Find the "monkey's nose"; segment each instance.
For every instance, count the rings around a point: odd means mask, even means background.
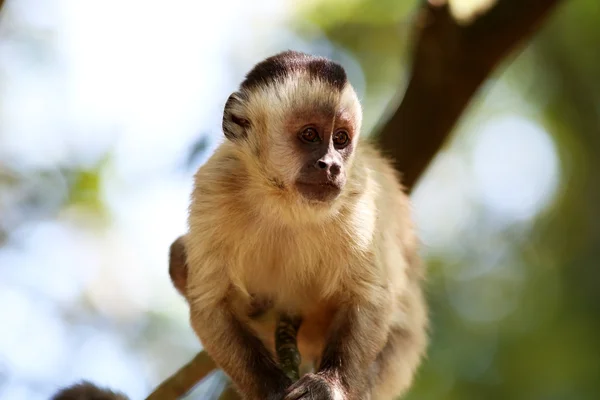
[[[333,176],[337,176],[340,172],[341,170],[341,166],[337,163],[338,162],[321,159],[315,163],[315,167],[319,170],[322,170],[327,172]]]
[[[332,175],[335,176],[339,175],[341,168],[340,164],[336,163],[334,163],[330,166],[329,170]]]
[[[316,164],[316,167],[319,169],[328,169],[329,167],[329,163],[327,162],[322,160],[318,160]]]

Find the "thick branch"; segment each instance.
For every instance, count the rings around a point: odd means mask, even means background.
[[[494,7],[469,25],[461,26],[453,19],[447,5],[435,6],[427,2],[419,12],[414,28],[415,40],[410,80],[402,101],[396,112],[380,131],[378,138],[382,146],[396,163],[396,167],[403,175],[403,182],[410,191],[442,146],[476,91],[504,57],[531,36],[554,7],[561,0],[498,0]]]

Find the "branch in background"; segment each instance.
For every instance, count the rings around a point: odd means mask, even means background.
[[[217,368],[213,360],[209,356],[205,351],[199,353],[189,362],[166,380],[161,383],[145,400],[156,400],[179,399],[189,392],[198,382]]]
[[[395,162],[396,168],[402,173],[404,184],[410,192],[434,157],[441,148],[478,88],[508,54],[530,37],[539,27],[541,22],[561,0],[499,0],[490,10],[467,25],[461,25],[455,21],[445,1],[430,1],[421,8],[414,25],[414,46],[410,80],[402,101],[397,110],[378,132],[378,138],[382,148]]]
[[[222,393],[219,398],[219,400],[241,400],[241,397],[230,383],[228,383],[228,384]]]
[[[402,102],[392,117],[379,131],[379,139],[381,146],[394,161],[396,167],[403,175],[403,183],[410,192],[445,141],[477,90],[503,58],[532,35],[559,0],[497,0],[496,4],[470,24],[460,24],[453,18],[445,1],[431,0],[422,6],[414,26],[415,38],[410,80]],[[194,360],[161,384],[147,400],[159,399],[175,399],[187,392],[217,366],[203,351]],[[276,339],[280,344],[277,349],[278,356],[288,375],[296,377],[299,355],[295,342],[296,325],[285,323],[277,325]],[[220,399],[240,399],[234,390],[229,386]]]

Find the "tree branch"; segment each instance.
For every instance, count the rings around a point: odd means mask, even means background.
[[[414,25],[415,38],[410,80],[402,101],[394,114],[379,130],[378,139],[382,147],[392,159],[398,171],[402,173],[404,186],[410,192],[444,143],[461,115],[480,86],[502,60],[533,34],[560,0],[497,0],[496,4],[471,24],[461,25],[453,18],[445,1],[431,0],[422,5]],[[203,351],[191,362],[162,384],[147,400],[162,399],[173,399],[189,390],[215,368],[213,361]],[[298,373],[299,353],[295,343],[298,326],[289,323],[278,324],[276,336],[279,361],[289,375],[297,379]],[[238,399],[238,395],[229,387],[222,395],[221,399]],[[178,390],[170,390],[172,385]]]
[[[193,359],[163,382],[145,399],[148,400],[160,400],[177,399],[183,396],[187,393],[206,376],[217,368],[216,364],[206,352],[202,351],[196,355]]]
[[[423,5],[414,24],[414,48],[410,80],[402,101],[396,112],[380,130],[378,138],[382,148],[394,160],[396,168],[402,173],[404,184],[410,192],[434,157],[441,148],[461,115],[477,90],[503,58],[532,35],[560,0],[499,0],[492,8],[469,25],[460,25],[452,18],[448,4],[434,5],[430,2]]]

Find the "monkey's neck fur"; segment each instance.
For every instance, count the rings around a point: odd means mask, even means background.
[[[378,255],[372,253],[377,221],[376,210],[383,205],[376,204],[380,187],[378,176],[383,172],[390,174],[389,168],[366,140],[362,139],[356,150],[358,156],[350,169],[348,183],[334,202],[321,204],[304,200],[291,188],[286,187],[276,176],[269,176],[260,166],[255,155],[248,155],[231,143],[224,142],[208,162],[200,168],[196,176],[196,187],[190,212],[190,223],[193,231],[201,232],[211,238],[210,248],[198,249],[198,243],[190,243],[189,248],[197,248],[189,254],[213,255],[221,273],[227,274],[241,294],[247,296],[253,294],[271,297],[281,309],[298,310],[343,290],[345,281],[351,282],[356,291],[356,277],[364,281],[364,289],[369,290],[370,285],[383,285],[381,271],[355,270],[367,264],[364,258],[372,259]],[[221,293],[200,293],[195,298],[199,302],[214,300],[205,298]],[[394,175],[386,184],[398,185]],[[187,240],[195,241],[193,235]],[[387,171],[378,171],[378,166]]]

